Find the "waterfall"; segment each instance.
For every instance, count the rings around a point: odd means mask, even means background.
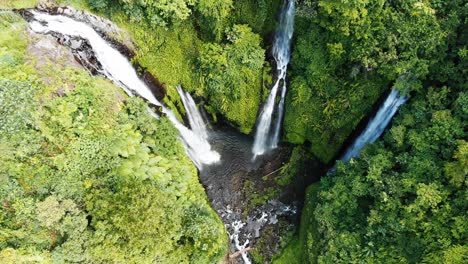
[[[97,59],[102,66],[101,73],[125,90],[130,97],[136,94],[144,98],[154,105],[162,107],[162,111],[174,125],[178,129],[188,155],[197,167],[201,169],[203,164],[211,164],[220,160],[220,155],[216,152],[212,150],[207,138],[206,129],[204,135],[200,137],[199,130],[193,131],[184,126],[176,117],[172,111],[161,104],[155,97],[150,90],[138,76],[135,70],[127,59],[115,49],[110,46],[93,28],[81,22],[76,21],[68,17],[59,15],[53,15],[32,11],[34,19],[30,24],[31,29],[37,33],[46,34],[50,32],[54,32],[69,36],[76,36],[87,40],[91,46]],[[188,112],[194,112],[189,109]]]
[[[277,148],[279,140],[279,138],[281,127],[282,122],[281,121],[283,117],[284,111],[284,104],[286,92],[286,82],[283,82],[283,85],[281,93],[281,98],[279,103],[278,112],[278,118],[276,123],[275,126],[273,137],[271,143],[271,147],[272,149]]]
[[[200,112],[195,103],[193,99],[188,92],[183,91],[181,85],[177,86],[177,90],[179,94],[187,113],[187,117],[188,117],[191,130],[195,133],[198,137],[206,139],[208,138],[208,134],[205,123]]]
[[[279,24],[279,28],[275,36],[273,47],[273,56],[275,59],[277,66],[277,79],[263,107],[258,119],[252,152],[255,157],[263,154],[268,150],[276,148],[278,144],[284,108],[284,103],[286,92],[286,78],[287,68],[290,58],[290,45],[293,33],[294,21],[294,0],[288,0],[281,12]],[[276,97],[280,86],[282,86],[281,97],[277,111],[277,117],[274,126],[272,124],[273,115],[275,108]]]
[[[404,96],[399,94],[398,90],[392,90],[390,94],[387,97],[383,104],[379,109],[377,113],[370,121],[363,132],[359,136],[340,159],[340,160],[344,161],[348,161],[353,158],[358,156],[360,151],[367,143],[371,143],[377,140],[383,132],[388,125],[400,106],[406,102],[407,98]]]

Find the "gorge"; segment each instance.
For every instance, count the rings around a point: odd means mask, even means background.
[[[73,20],[65,16],[44,14],[36,11],[31,11],[33,18],[30,24],[33,31],[44,34],[50,33],[61,34],[61,37],[77,37],[88,42],[97,59],[96,70],[120,86],[131,96],[135,95],[143,97],[152,105],[163,107],[162,111],[179,131],[186,148],[187,153],[199,170],[202,183],[215,191],[207,190],[212,203],[219,199],[223,202],[214,208],[225,222],[234,250],[242,251],[248,247],[253,235],[258,238],[263,227],[267,224],[275,224],[277,217],[290,213],[295,214],[296,210],[293,205],[283,205],[280,201],[270,200],[265,206],[261,206],[248,213],[247,221],[243,222],[241,213],[244,209],[238,205],[244,202],[232,198],[232,194],[240,190],[228,188],[228,192],[217,193],[219,189],[224,189],[227,182],[233,182],[242,172],[247,173],[259,168],[260,164],[254,164],[247,158],[243,161],[229,161],[235,169],[227,169],[227,160],[223,160],[223,156],[231,157],[248,156],[241,147],[243,143],[234,141],[240,136],[230,135],[235,140],[230,143],[228,137],[222,131],[216,132],[207,131],[205,123],[198,108],[190,94],[182,90],[181,85],[176,87],[185,109],[190,128],[185,127],[176,117],[172,111],[158,101],[138,75],[125,57],[112,47],[89,26],[81,22]],[[252,147],[254,157],[277,147],[278,142],[286,89],[286,71],[289,59],[294,11],[294,2],[289,0],[280,15],[279,29],[276,34],[273,46],[273,56],[277,62],[278,76],[259,117],[259,121]],[[350,147],[341,160],[345,161],[357,156],[360,149],[367,143],[375,141],[383,131],[399,107],[407,99],[398,96],[398,91],[392,91],[368,126]],[[210,133],[216,133],[217,140],[221,145],[228,144],[232,147],[220,146],[220,156],[216,150],[212,150],[209,137]],[[275,107],[276,94],[281,84],[282,89],[279,104]],[[274,107],[278,109],[276,123],[272,124]],[[245,252],[241,254],[244,263],[251,263]],[[221,161],[220,165],[209,166],[210,164]],[[214,180],[219,177],[223,180]],[[242,181],[241,177],[236,181]]]
[[[432,1],[407,4],[398,1],[375,4],[360,2],[274,0],[206,1],[154,1],[88,0],[14,1],[0,4],[0,202],[0,262],[13,263],[26,259],[41,263],[341,263],[398,261],[402,263],[463,263],[466,247],[466,155],[467,94],[464,73],[467,63],[460,1],[438,4]]]
[[[360,151],[366,144],[374,142],[379,138],[386,128],[391,121],[392,118],[396,113],[399,107],[406,102],[407,98],[399,94],[398,90],[392,90],[388,96],[380,107],[375,116],[371,118],[365,129],[361,133],[351,146],[349,146],[344,155],[339,160],[345,161],[349,161],[350,159],[358,156]]]

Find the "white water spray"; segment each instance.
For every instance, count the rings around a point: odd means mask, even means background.
[[[287,68],[290,58],[290,45],[293,33],[294,25],[294,12],[295,8],[294,4],[294,0],[289,0],[281,12],[279,28],[276,34],[273,46],[273,53],[277,66],[278,76],[276,81],[271,90],[266,102],[261,111],[257,124],[253,148],[252,151],[255,157],[263,154],[268,150],[276,148],[278,144],[284,108],[284,98],[286,94],[286,78]],[[279,85],[282,85],[281,97],[277,112],[276,124],[272,126],[273,115],[275,108],[275,103],[278,91]]]
[[[220,161],[220,156],[217,152],[213,151],[207,139],[206,129],[204,135],[200,137],[199,130],[193,131],[184,126],[175,116],[171,110],[163,106],[155,97],[150,90],[139,78],[135,70],[126,58],[115,49],[110,46],[93,28],[81,22],[76,21],[68,17],[59,15],[53,15],[32,11],[35,21],[30,22],[30,27],[34,32],[44,34],[51,32],[59,33],[64,35],[80,37],[87,40],[91,46],[94,52],[96,57],[102,66],[101,73],[121,87],[131,96],[138,95],[146,99],[152,104],[162,107],[162,111],[179,131],[182,139],[185,144],[185,148],[187,153],[197,167],[201,169],[203,164],[211,164]],[[189,109],[188,112],[193,112]]]
[[[208,139],[208,134],[205,123],[200,112],[195,103],[193,99],[188,92],[185,92],[180,85],[176,87],[182,101],[187,114],[187,118],[188,118],[191,130],[200,138]]]
[[[367,143],[371,143],[376,141],[384,131],[397,111],[400,106],[406,102],[407,98],[404,96],[399,94],[398,90],[392,90],[380,108],[377,113],[368,124],[365,129],[349,148],[348,147],[346,153],[339,159],[343,161],[348,161],[353,158],[358,156],[360,151]]]

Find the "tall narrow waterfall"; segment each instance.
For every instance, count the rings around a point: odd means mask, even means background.
[[[193,99],[188,92],[183,91],[182,87],[180,85],[176,88],[179,94],[187,113],[187,115],[191,129],[198,137],[206,139],[208,138],[208,134],[205,123],[200,112],[195,103]]]
[[[116,50],[109,45],[93,28],[81,22],[76,21],[68,17],[59,15],[50,15],[43,13],[32,11],[35,20],[30,23],[31,28],[34,32],[45,34],[51,32],[59,33],[64,35],[80,37],[87,40],[91,46],[94,52],[96,57],[102,66],[101,73],[121,87],[131,96],[136,94],[144,98],[154,105],[161,106],[163,111],[169,119],[179,131],[186,148],[187,153],[197,167],[201,168],[203,164],[209,164],[214,163],[220,160],[220,155],[216,152],[212,150],[207,138],[206,129],[204,134],[200,137],[199,131],[193,131],[184,126],[175,116],[173,112],[168,108],[164,107],[155,97],[150,90],[139,78],[135,70],[126,58]]]
[[[287,68],[290,58],[290,43],[293,35],[294,19],[294,12],[295,8],[294,4],[294,0],[286,0],[288,1],[282,9],[279,24],[279,28],[275,36],[273,47],[273,53],[277,66],[277,72],[278,76],[276,81],[259,116],[257,124],[254,143],[252,151],[255,157],[264,154],[267,150],[276,148],[279,141],[279,137],[284,108],[284,98],[286,94],[286,78]],[[280,86],[282,87],[281,96],[277,111],[277,117],[273,126],[272,122],[278,90]]]
[[[365,129],[354,142],[347,150],[340,160],[347,161],[354,157],[358,156],[360,151],[367,143],[371,143],[377,140],[390,122],[392,118],[395,114],[400,106],[406,102],[407,98],[399,94],[398,90],[392,90],[380,108],[377,113],[371,120],[368,124]]]

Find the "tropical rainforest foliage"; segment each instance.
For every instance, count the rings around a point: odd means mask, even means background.
[[[67,262],[98,263],[210,263],[219,261],[226,254],[227,237],[220,219],[209,206],[203,189],[198,182],[196,170],[187,157],[171,123],[165,118],[155,119],[148,112],[146,104],[140,99],[126,97],[119,88],[104,79],[92,77],[82,69],[64,65],[63,58],[43,57],[38,60],[27,53],[38,39],[25,33],[25,21],[15,15],[3,14],[0,21],[0,153],[0,224],[0,263],[62,263]]]
[[[467,70],[467,4],[462,0],[297,0],[294,33],[284,125],[284,140],[297,145],[275,181],[281,186],[291,183],[307,162],[333,164],[345,142],[390,88],[398,89],[409,97],[382,138],[364,149],[359,157],[345,163],[338,161],[335,173],[324,177],[307,189],[299,232],[272,262],[281,263],[468,263],[467,230],[468,117]],[[165,118],[153,119],[141,99],[128,97],[105,79],[91,76],[61,55],[56,57],[33,53],[39,37],[26,33],[24,21],[18,16],[2,12],[0,16],[0,263],[73,263],[218,263],[228,252],[227,235],[219,218],[209,206],[194,167],[187,158],[171,123]],[[272,71],[268,54],[282,0],[51,0],[87,9],[110,19],[131,34],[134,62],[154,75],[166,89],[165,103],[175,110],[185,111],[174,87],[180,84],[198,99],[215,120],[222,119],[247,134],[253,131],[258,110],[270,88]],[[0,9],[33,7],[39,0],[0,1]],[[251,203],[265,203],[270,197],[254,194]],[[261,248],[253,248],[254,259],[263,260]],[[245,181],[244,185],[254,190],[256,186]]]
[[[328,263],[350,263],[362,260],[379,263],[464,263],[468,254],[467,239],[467,201],[468,145],[466,141],[467,107],[467,94],[455,86],[450,87],[430,87],[425,94],[420,94],[412,98],[413,103],[404,108],[382,141],[367,148],[362,153],[360,158],[345,164],[340,162],[336,174],[322,179],[320,192],[313,199],[318,199],[314,214],[316,226],[310,226],[307,247],[309,253],[309,262]]]
[[[309,19],[316,22],[325,38],[333,37],[335,44],[325,43],[330,49],[318,51],[310,49],[306,52],[305,45],[322,45],[322,38],[313,38],[314,33],[309,33],[309,42],[301,42],[304,36],[299,35],[293,66],[293,75],[301,68],[310,74],[293,78],[290,103],[298,105],[294,98],[308,93],[308,100],[298,101],[306,107],[315,100],[325,100],[332,90],[329,85],[320,91],[321,79],[311,79],[319,70],[316,63],[334,64],[332,58],[342,46],[341,57],[348,66],[341,65],[338,69],[351,83],[336,92],[358,93],[362,87],[353,85],[373,75],[387,82],[394,80],[394,87],[406,91],[411,96],[408,103],[402,108],[381,140],[365,148],[359,157],[346,163],[338,162],[336,172],[332,175],[323,177],[318,185],[310,187],[307,194],[301,226],[298,235],[277,259],[277,263],[287,263],[292,258],[300,263],[466,263],[468,258],[467,205],[468,169],[467,126],[468,122],[466,69],[467,59],[466,3],[462,1],[394,1],[390,2],[352,1],[340,4],[335,1],[318,1],[304,9],[305,14],[314,14]],[[300,134],[289,132],[288,138],[297,137],[299,141],[316,137],[330,137],[312,129]],[[322,53],[322,56],[295,57],[311,53]],[[316,127],[332,125],[317,122]],[[294,126],[305,119],[294,119]],[[371,32],[361,36],[363,30]],[[402,75],[410,78],[397,78]],[[300,125],[308,128],[305,122]],[[343,107],[343,102],[336,107]],[[364,102],[365,98],[357,97]]]
[[[454,13],[447,10],[457,5],[457,1],[421,1],[417,0],[405,1],[373,1],[361,0],[345,1],[324,0],[320,1],[303,1],[298,8],[295,32],[297,39],[292,59],[291,90],[288,96],[285,126],[287,140],[296,143],[310,142],[313,153],[323,161],[330,162],[340,150],[341,145],[387,87],[392,86],[405,92],[421,89],[421,81],[428,73],[430,67],[440,61],[447,49],[445,39],[459,19]]]
[[[214,115],[221,114],[226,121],[237,127],[244,133],[252,132],[260,103],[271,80],[269,73],[269,65],[265,60],[265,43],[261,40],[274,31],[277,12],[281,1],[257,0],[223,1],[217,0],[123,1],[110,0],[88,1],[91,8],[108,16],[131,34],[137,47],[135,61],[147,69],[163,83],[167,89],[166,103],[183,112],[183,107],[179,99],[175,88],[179,83],[187,90],[207,100],[206,110]]]

